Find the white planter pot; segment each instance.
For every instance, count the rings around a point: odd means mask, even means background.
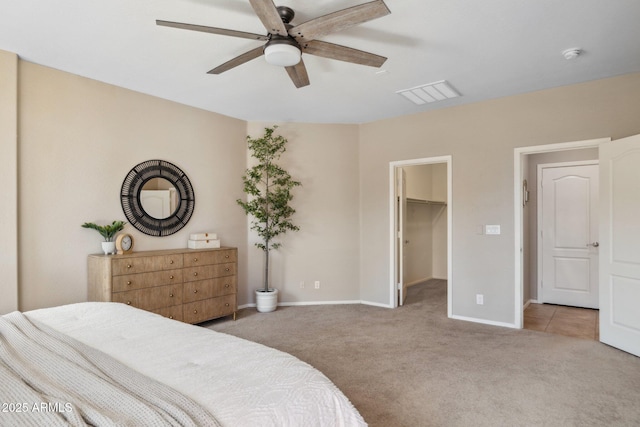
[[[271,312],[276,310],[277,304],[278,294],[278,290],[270,288],[269,292],[265,292],[264,290],[256,290],[256,307],[259,312]]]
[[[102,242],[102,248],[103,250],[106,255],[110,254],[114,254],[116,252],[115,243],[116,242],[108,242],[104,241],[106,242]]]

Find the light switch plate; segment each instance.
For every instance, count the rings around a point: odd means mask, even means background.
[[[486,225],[485,228],[485,234],[490,235],[499,235],[501,234],[500,225]]]

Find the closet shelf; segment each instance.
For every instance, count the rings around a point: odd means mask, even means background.
[[[447,204],[446,202],[442,201],[438,201],[419,199],[411,198],[407,198],[407,203],[425,204],[429,205],[433,205],[446,206]]]

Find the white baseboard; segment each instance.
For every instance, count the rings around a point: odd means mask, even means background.
[[[360,301],[361,304],[366,305],[379,307],[384,308],[394,308],[394,307],[388,304],[379,303],[375,302],[367,301]]]
[[[524,303],[523,306],[523,310],[527,308],[531,304],[541,304],[543,303],[535,299],[530,299]]]
[[[358,300],[353,300],[351,301],[317,301],[295,302],[281,302],[276,305],[279,306],[300,306],[323,305],[334,305],[357,304],[366,304],[365,302]],[[238,310],[246,308],[255,308],[257,304],[253,303],[249,303],[247,304],[239,305]]]
[[[433,279],[433,277],[425,277],[427,278],[423,278],[409,282],[407,283],[407,287],[413,286],[426,281]]]
[[[359,304],[362,302],[359,300],[355,300],[353,301],[317,301],[295,302],[286,302],[278,303],[278,306],[299,306],[320,305],[334,305],[355,304]]]
[[[515,324],[511,323],[493,321],[484,319],[474,318],[462,316],[453,315],[449,317],[457,320],[469,321],[470,322],[485,324],[494,326],[507,327],[507,328],[520,329]]]

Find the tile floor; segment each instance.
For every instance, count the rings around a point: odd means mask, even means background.
[[[568,336],[594,340],[599,340],[599,311],[597,310],[547,304],[531,304],[524,310],[524,328],[527,329]]]

